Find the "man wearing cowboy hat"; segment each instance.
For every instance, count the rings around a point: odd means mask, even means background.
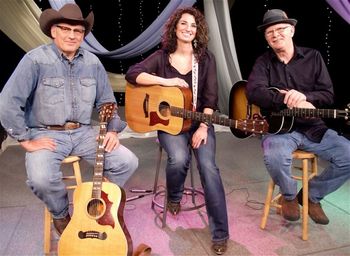
[[[47,9],[41,15],[39,21],[41,30],[48,36],[53,39],[53,43],[41,46],[28,52],[20,62],[6,84],[0,96],[0,120],[9,135],[17,140],[26,151],[26,167],[28,179],[27,183],[35,195],[46,204],[53,216],[55,229],[61,234],[69,221],[67,192],[61,178],[60,164],[63,159],[69,155],[79,156],[94,165],[97,145],[96,133],[91,125],[91,117],[94,105],[99,109],[104,103],[116,103],[105,69],[97,57],[80,46],[84,38],[92,29],[94,17],[92,12],[84,19],[80,8],[75,4],[66,4],[60,10]],[[117,133],[123,130],[126,125],[115,112],[108,124],[107,131],[103,144],[105,148],[104,175],[108,180],[122,187],[136,169],[138,165],[138,158],[128,149],[120,144]]]
[[[247,97],[250,103],[258,105],[260,108],[272,111],[278,111],[285,108],[326,108],[331,106],[334,100],[333,85],[325,64],[320,53],[313,49],[296,46],[293,41],[297,20],[288,18],[284,11],[277,9],[267,10],[263,18],[263,24],[256,28],[263,33],[270,49],[257,59],[249,76],[246,91]],[[322,173],[309,181],[309,215],[315,223],[326,225],[330,222],[322,208],[320,202],[325,196],[336,190],[350,178],[350,142],[344,137],[339,135],[333,130],[328,128],[320,118],[295,118],[293,126],[289,132],[281,134],[269,134],[262,137],[262,144],[264,155],[264,161],[267,169],[274,182],[279,185],[281,194],[282,215],[286,220],[294,221],[300,218],[299,205],[302,201],[302,191],[297,192],[297,183],[291,176],[292,152],[298,149],[314,153],[330,163]]]

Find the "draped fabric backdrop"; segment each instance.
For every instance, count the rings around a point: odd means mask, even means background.
[[[350,0],[326,0],[329,5],[345,20],[349,25],[350,23]]]
[[[210,36],[209,49],[216,55],[218,73],[219,89],[219,108],[223,114],[228,114],[229,92],[234,83],[242,78],[235,47],[232,31],[229,10],[228,1],[224,0],[204,0],[204,9],[209,28]],[[26,52],[42,44],[48,43],[52,40],[45,36],[39,28],[38,21],[41,11],[33,0],[0,0],[0,29],[13,41]],[[86,37],[82,46],[99,56],[114,59],[126,59],[141,55],[159,44],[161,37],[162,29],[164,24],[173,11],[184,6],[191,6],[197,1],[193,0],[171,0],[163,11],[154,21],[151,25],[147,28],[136,38],[126,45],[118,49],[109,51],[102,46],[92,33]],[[350,5],[349,0],[327,0],[328,4],[337,12],[349,23],[350,19]],[[124,91],[125,82],[123,74],[108,73],[111,81],[114,91],[120,92]],[[50,4],[54,9],[58,9],[66,3],[74,3],[74,0],[49,0]],[[231,7],[235,1],[230,0]]]
[[[210,35],[210,49],[216,55],[218,67],[219,93],[219,107],[222,113],[227,114],[228,108],[228,93],[233,83],[240,79],[240,74],[239,67],[235,51],[227,2],[223,1],[205,1],[205,14],[208,20]],[[26,52],[44,43],[48,43],[52,40],[45,36],[39,28],[38,21],[41,11],[33,0],[24,0],[20,1],[6,0],[0,0],[1,5],[0,12],[0,29],[13,41]],[[121,48],[109,51],[102,46],[92,33],[87,36],[81,46],[85,48],[99,56],[115,59],[125,59],[134,57],[143,54],[160,43],[161,35],[163,26],[173,11],[179,8],[193,5],[196,0],[171,0],[164,10],[150,26],[142,32],[139,36],[129,43]],[[114,90],[119,92],[124,91],[125,82],[123,74],[108,73]],[[49,0],[51,7],[55,9],[60,9],[65,3],[74,3],[74,0]]]
[[[210,40],[209,43],[209,49],[213,52],[216,57],[219,88],[219,107],[221,112],[228,115],[229,111],[229,97],[231,88],[235,82],[242,79],[236,52],[231,23],[228,2],[224,0],[220,1],[204,0],[204,6],[205,16],[208,23]]]

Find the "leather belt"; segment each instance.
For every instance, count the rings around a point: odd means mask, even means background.
[[[80,123],[72,122],[67,122],[63,125],[52,125],[45,127],[49,130],[60,130],[58,131],[67,130],[71,130],[76,129],[82,126],[81,125]]]

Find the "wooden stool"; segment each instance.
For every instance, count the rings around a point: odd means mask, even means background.
[[[153,210],[155,205],[156,206],[163,209],[163,214],[162,227],[163,229],[166,225],[167,207],[167,190],[165,186],[165,189],[158,190],[158,185],[159,173],[161,164],[163,148],[159,146],[157,166],[156,169],[156,173],[154,182],[153,191],[152,203],[151,207]],[[205,206],[205,202],[203,202],[197,205],[196,200],[196,196],[202,196],[204,199],[204,192],[203,192],[199,190],[195,189],[194,182],[194,178],[192,164],[192,159],[191,161],[189,170],[190,172],[190,187],[185,187],[184,190],[184,194],[191,195],[192,201],[193,206],[186,207],[182,207],[180,211],[189,211],[198,209],[204,206]],[[162,204],[156,201],[159,195],[164,195],[164,199],[163,204]]]
[[[300,150],[296,150],[293,154],[293,159],[300,159],[302,162],[302,167],[295,167],[302,170],[302,176],[292,176],[294,179],[303,181],[302,182],[303,193],[302,198],[303,198],[302,203],[302,239],[307,241],[308,237],[308,181],[313,177],[317,175],[317,157],[314,153],[307,152]],[[275,184],[272,179],[271,180],[268,186],[268,190],[265,202],[265,205],[263,215],[260,226],[261,229],[265,229],[266,224],[269,212],[271,206],[277,208],[277,213],[281,213],[281,206],[278,202],[282,194],[278,194],[276,197],[272,198],[275,186]],[[309,160],[311,165],[310,174],[309,173]]]
[[[77,186],[78,185],[82,183],[82,181],[79,162],[80,162],[80,157],[76,156],[67,156],[62,162],[62,164],[70,164],[70,162],[73,166],[73,175],[67,175],[62,177],[63,180],[66,181],[66,186],[67,190],[74,190]],[[52,218],[51,214],[48,210],[45,206],[44,213],[44,251],[45,255],[50,255],[51,239],[51,226],[53,221]]]

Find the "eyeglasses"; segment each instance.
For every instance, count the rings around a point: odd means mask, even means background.
[[[85,32],[85,30],[83,29],[76,29],[78,28],[72,29],[71,28],[61,25],[56,25],[56,27],[60,28],[63,34],[67,35],[71,33],[73,30],[73,34],[76,36],[80,36],[84,34]]]
[[[284,27],[277,28],[269,31],[264,32],[266,33],[264,34],[268,37],[269,37],[273,36],[274,32],[278,32],[276,33],[280,34],[284,33],[285,29],[289,28],[290,27],[292,26],[286,26]]]

